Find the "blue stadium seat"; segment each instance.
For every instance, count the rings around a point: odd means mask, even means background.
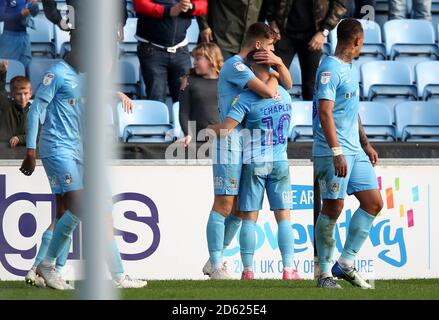
[[[137,53],[137,48],[138,40],[135,38],[137,26],[137,18],[128,18],[126,24],[124,28],[124,39],[123,43],[119,45],[120,50],[121,54],[132,53],[134,54]]]
[[[25,76],[25,68],[23,64],[19,61],[11,59],[7,59],[5,60],[8,60],[8,68],[6,78],[6,88],[9,92],[10,88],[10,83],[12,79],[16,76]],[[0,61],[5,59],[1,57],[0,56]]]
[[[55,52],[59,57],[61,54],[62,47],[64,43],[69,43],[70,41],[70,33],[65,31],[61,30],[58,26],[54,25],[54,40]]]
[[[28,28],[27,31],[29,35],[31,41],[31,45],[32,55],[41,55],[50,56],[54,59],[56,55],[55,51],[54,38],[54,31],[53,24],[49,21],[48,21],[44,15],[38,15],[33,18],[35,22],[35,30]]]
[[[429,100],[434,99],[435,101],[439,99],[439,61],[426,61],[428,62],[423,62],[416,65],[416,69],[415,76],[418,89],[418,93],[419,97],[423,100]]]
[[[179,118],[179,102],[175,102],[172,106],[172,117],[171,122],[172,122],[174,127],[174,131],[173,133],[176,139],[181,138],[185,135],[184,134],[182,130]]]
[[[298,56],[296,56],[291,63],[289,68],[291,76],[293,81],[293,85],[292,89],[288,90],[293,100],[301,100],[302,90],[302,82],[301,69],[299,61],[297,57]]]
[[[373,142],[380,141],[396,141],[395,129],[392,123],[393,117],[385,104],[376,102],[360,102],[359,110],[361,121],[369,140]]]
[[[292,117],[290,127],[290,141],[312,141],[313,139],[312,115],[313,111],[313,101],[292,101]]]
[[[414,78],[414,67],[417,63],[429,60],[437,60],[439,57],[439,49],[435,43],[435,32],[432,23],[425,20],[405,19],[403,20],[392,20],[385,23],[384,28],[384,37],[386,45],[386,51],[390,60],[398,60],[403,61],[411,67],[412,79]]]
[[[393,107],[396,103],[409,100],[417,100],[417,90],[416,86],[412,84],[409,67],[404,63],[395,61],[376,61],[366,63],[361,66],[362,92],[363,97],[370,101],[383,100],[387,100],[388,101],[391,114],[393,114]]]
[[[439,104],[430,102],[417,101],[419,102],[407,102],[396,105],[395,110],[397,133],[402,141],[423,142],[439,142]]]
[[[189,51],[191,52],[193,48],[197,45],[198,41],[199,34],[200,32],[198,24],[196,19],[192,19],[191,25],[190,26],[187,30],[186,37],[188,39],[189,43]]]
[[[118,131],[119,138],[124,142],[128,142],[132,143],[137,142],[146,142],[157,143],[172,142],[174,138],[173,133],[173,127],[170,123],[169,118],[168,107],[163,102],[148,100],[133,100],[133,113],[129,114],[125,113],[120,103],[118,104],[116,112]]]
[[[42,81],[44,75],[48,70],[51,66],[60,61],[59,59],[53,59],[45,57],[34,57],[29,67],[30,71],[30,78],[32,85],[33,90],[34,94],[36,92],[38,87]]]
[[[140,87],[140,64],[137,56],[133,55],[122,55],[118,61],[117,68],[117,75],[116,84],[119,88],[119,90],[131,96],[137,97],[137,98],[141,96]]]

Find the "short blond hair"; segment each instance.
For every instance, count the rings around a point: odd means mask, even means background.
[[[220,49],[215,43],[207,43],[203,42],[199,44],[192,50],[192,55],[193,57],[200,56],[204,56],[212,65],[216,73],[219,74],[220,70],[222,67],[224,63],[224,59]]]

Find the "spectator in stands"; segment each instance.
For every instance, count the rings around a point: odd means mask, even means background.
[[[9,98],[5,87],[8,64],[7,60],[0,61],[0,142],[8,142],[11,148],[14,148],[19,145],[25,145],[26,140],[25,133],[27,112],[30,104],[30,99],[32,95],[32,91],[31,82],[26,77],[20,76],[14,77],[11,81],[11,93]]]
[[[209,1],[208,15],[196,18],[199,25],[201,42],[209,42],[213,41],[217,43],[221,49],[225,60],[239,53],[241,49],[244,40],[244,36],[250,25],[254,24],[258,19],[263,0],[243,0],[239,1]]]
[[[74,13],[70,12],[64,19],[57,7],[57,0],[42,0],[44,12],[47,19],[56,25],[62,30],[66,31],[70,31],[71,35],[70,42],[72,47],[77,45],[80,28],[82,24],[81,19],[81,11],[87,9],[86,0],[66,0],[67,5],[74,9]],[[115,23],[117,36],[119,41],[123,41],[123,28],[125,25],[128,17],[127,6],[127,0],[117,0],[120,7],[120,20]],[[69,16],[73,13],[73,17]]]
[[[280,33],[280,39],[276,44],[276,52],[280,56],[287,67],[289,67],[294,56],[298,54],[301,68],[302,78],[302,95],[304,100],[312,100],[316,73],[322,54],[322,48],[329,33],[345,15],[347,11],[346,6],[346,0],[274,0],[268,8],[267,19],[272,27]]]
[[[37,0],[0,0],[0,21],[4,21],[4,26],[3,33],[0,37],[0,57],[3,58],[18,60],[25,66],[27,75],[29,76],[29,65],[32,59],[31,48],[31,42],[27,30],[28,27],[35,29],[34,22],[32,17],[37,15],[39,11]]]
[[[158,3],[158,1],[148,0],[134,0],[134,8],[137,14],[138,18],[136,37],[139,41],[138,52],[137,52],[141,67],[142,75],[145,82],[147,98],[151,100],[166,101],[167,91],[167,86],[169,86],[169,91],[173,102],[178,101],[181,77],[187,73],[190,67],[190,56],[186,34],[194,16],[206,15],[207,9],[207,0],[192,0],[168,1],[165,3]]]
[[[431,15],[431,8],[432,0],[412,0],[412,13],[408,15],[416,19],[420,19],[431,20],[432,16]],[[389,7],[389,19],[407,19],[407,0],[390,0]]]
[[[215,43],[202,43],[193,49],[192,54],[194,58],[194,68],[190,70],[189,74],[183,78],[179,99],[180,103],[180,108],[179,117],[184,135],[183,141],[186,147],[190,143],[193,137],[197,137],[199,132],[210,124],[214,124],[219,122],[217,88],[219,72],[224,62],[220,49]],[[188,121],[196,121],[196,132],[191,131],[195,128],[189,127]]]

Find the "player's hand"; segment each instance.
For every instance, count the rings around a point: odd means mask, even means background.
[[[212,31],[210,27],[209,27],[200,32],[201,41],[204,42],[209,43],[213,41],[213,36]]]
[[[178,141],[184,144],[184,147],[188,147],[190,143],[192,140],[192,136],[188,135],[184,137],[179,139]]]
[[[122,106],[125,112],[129,114],[133,112],[133,103],[131,99],[128,96],[121,92],[117,92],[116,94],[121,101],[122,102]]]
[[[322,32],[318,31],[313,37],[308,44],[309,48],[309,50],[314,51],[320,51],[322,50],[326,39]]]
[[[9,141],[11,148],[15,148],[18,144],[19,142],[19,138],[17,136],[13,136]]]
[[[259,64],[266,64],[274,66],[278,66],[282,64],[283,62],[281,58],[275,55],[273,51],[269,50],[266,50],[262,51],[258,51],[258,52],[254,54],[254,58],[257,62]]]
[[[345,159],[344,155],[333,156],[333,161],[335,172],[335,176],[340,177],[346,177],[348,169],[347,167],[347,163]]]
[[[368,156],[373,166],[375,166],[378,162],[378,154],[374,148],[369,144],[367,144],[363,149]]]
[[[0,63],[0,71],[3,72],[7,72],[8,66],[8,60],[2,60]]]
[[[281,36],[280,31],[276,22],[276,21],[273,20],[270,24],[270,26],[276,33],[276,41],[277,41],[281,40]]]
[[[30,10],[27,8],[23,8],[21,11],[21,15],[24,17],[26,17],[30,15]]]
[[[25,159],[23,161],[21,166],[19,170],[25,175],[28,176],[32,175],[33,171],[34,172],[36,165],[36,153],[35,149],[28,149],[27,152]]]

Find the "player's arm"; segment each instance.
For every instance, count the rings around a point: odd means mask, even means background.
[[[368,156],[373,166],[377,165],[378,159],[378,154],[376,151],[369,142],[363,126],[361,120],[360,116],[358,116],[359,135],[360,139],[360,143],[363,149]]]
[[[278,79],[276,74],[271,74],[269,80],[265,83],[258,78],[256,77],[252,78],[247,84],[247,86],[249,89],[263,98],[273,98],[277,95]]]
[[[344,157],[342,150],[337,137],[336,131],[336,127],[335,122],[333,116],[333,110],[335,105],[334,101],[328,100],[319,100],[319,115],[321,126],[327,142],[333,153],[333,160],[335,171],[335,175],[339,177],[345,177],[347,173],[347,164]]]
[[[36,151],[37,141],[40,119],[46,112],[48,106],[54,98],[57,92],[63,83],[63,79],[59,79],[59,75],[49,72],[45,74],[42,83],[37,90],[34,101],[29,108],[27,117],[26,138],[27,153],[20,169],[23,174],[30,176],[35,169],[36,161]]]
[[[263,64],[267,64],[273,66],[277,71],[279,75],[279,82],[284,88],[288,90],[292,88],[293,83],[289,69],[286,67],[281,58],[274,54],[274,52],[270,50],[265,50],[267,51],[263,51],[257,52],[254,56],[255,60],[258,60],[258,63]]]
[[[240,123],[235,120],[231,118],[227,117],[224,121],[223,123],[220,123],[208,126],[208,129],[213,130],[217,136],[223,137],[229,135],[233,130],[233,129]]]
[[[49,103],[46,101],[38,97],[36,97],[30,108],[28,112],[27,119],[26,138],[26,142],[27,150],[25,158],[22,163],[20,170],[24,175],[30,176],[34,172],[36,164],[36,149],[39,124],[40,115],[43,114]]]
[[[232,66],[225,66],[222,68],[231,68],[227,70],[228,76],[228,81],[234,84],[244,90],[246,87],[263,98],[273,98],[277,95],[278,81],[278,74],[276,73],[271,74],[269,80],[265,83],[256,77],[255,75],[248,66],[241,62],[237,62]]]

